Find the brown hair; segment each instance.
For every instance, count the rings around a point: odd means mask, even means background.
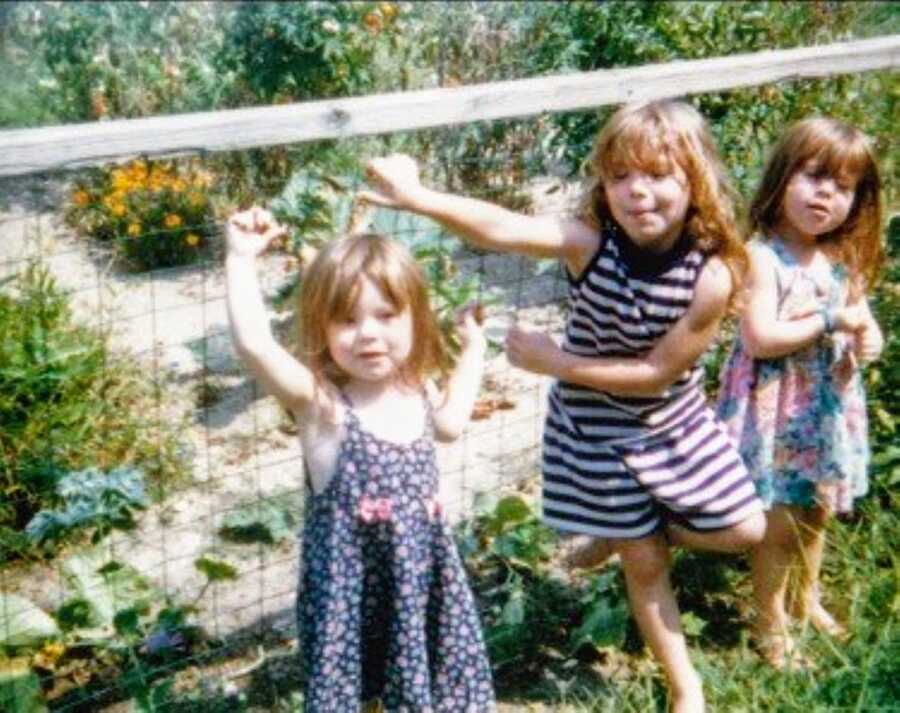
[[[781,215],[785,191],[790,179],[810,162],[814,163],[816,172],[836,178],[846,176],[857,180],[852,206],[845,221],[833,231],[819,237],[819,241],[833,244],[853,280],[854,291],[867,290],[874,285],[885,258],[880,233],[882,211],[880,194],[881,183],[869,140],[861,131],[836,119],[817,117],[803,120],[790,127],[775,147],[766,165],[763,176],[750,208],[750,229],[771,239]]]
[[[747,254],[736,223],[734,205],[737,195],[731,186],[707,123],[697,110],[685,101],[661,100],[624,106],[615,113],[598,134],[590,160],[594,182],[582,198],[578,217],[599,230],[613,220],[606,196],[605,181],[624,167],[635,167],[656,173],[669,173],[675,163],[684,171],[689,181],[690,201],[685,221],[686,230],[694,239],[698,248],[705,253],[719,255],[732,274],[734,286],[732,295],[737,294],[747,268]]]
[[[430,305],[426,279],[420,267],[405,247],[395,241],[377,233],[362,233],[331,241],[321,249],[303,275],[298,313],[299,357],[311,370],[318,380],[327,380],[340,384],[347,378],[332,358],[328,346],[327,336],[329,324],[348,315],[354,307],[360,291],[360,278],[364,276],[373,281],[398,310],[410,309],[412,317],[413,341],[412,351],[400,374],[402,379],[412,385],[421,385],[430,373],[446,371],[446,352],[436,317]]]

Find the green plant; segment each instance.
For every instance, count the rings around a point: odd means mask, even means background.
[[[375,210],[361,215],[357,230],[368,229],[390,235],[405,243],[424,270],[428,279],[432,303],[445,338],[453,351],[457,348],[454,323],[457,310],[478,299],[486,304],[494,300],[483,293],[477,275],[462,276],[455,264],[440,227],[434,222],[413,214],[384,210]],[[327,177],[318,172],[303,170],[294,174],[279,197],[270,204],[277,219],[292,230],[285,244],[288,252],[300,258],[304,245],[316,249],[325,242],[349,229],[353,208],[351,187],[357,183],[349,178]],[[292,276],[281,289],[279,302],[283,303],[294,294],[299,284],[299,276]]]
[[[286,494],[244,504],[224,515],[219,531],[223,538],[236,542],[251,543],[277,544],[293,537],[299,524],[298,515],[301,511],[302,505],[296,492]]]
[[[64,510],[40,510],[26,526],[25,533],[30,539],[39,544],[47,540],[60,539],[74,529],[81,527],[94,527],[92,541],[96,543],[113,529],[131,529],[136,525],[132,510],[144,508],[149,504],[144,489],[144,480],[141,472],[132,468],[122,467],[103,473],[94,468],[66,474],[56,483],[56,495],[64,502]]]
[[[69,472],[88,469],[108,470],[124,466],[140,467],[153,490],[183,477],[185,465],[180,452],[177,422],[154,418],[163,399],[156,384],[130,356],[112,351],[105,331],[76,324],[66,295],[59,289],[44,267],[32,264],[0,289],[0,493],[0,562],[29,553],[52,552],[55,546],[49,541],[38,548],[21,532],[38,511],[58,506],[57,483]]]
[[[216,60],[220,68],[235,75],[237,101],[269,104],[367,93],[385,85],[382,71],[387,71],[388,65],[376,62],[380,49],[392,44],[401,7],[391,2],[323,3],[289,3],[259,2],[241,4],[229,15],[223,44]]]
[[[211,174],[193,162],[182,164],[137,160],[124,167],[96,169],[88,178],[77,181],[65,214],[67,223],[83,234],[104,242],[112,242],[118,254],[134,267],[141,270],[185,264],[197,259],[211,231],[211,207],[207,190],[212,180]]]

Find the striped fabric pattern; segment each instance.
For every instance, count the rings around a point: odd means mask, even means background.
[[[750,479],[735,448],[714,417],[701,390],[702,368],[698,364],[657,397],[623,397],[560,381],[552,386],[543,441],[543,510],[546,523],[560,530],[603,537],[636,538],[645,536],[660,528],[660,513],[668,511],[684,525],[701,530],[713,530],[735,524],[761,508]],[[662,263],[648,268],[635,262],[622,235],[611,229],[605,233],[595,258],[581,276],[571,280],[568,321],[562,349],[581,356],[632,357],[645,355],[688,310],[705,257],[684,237]]]

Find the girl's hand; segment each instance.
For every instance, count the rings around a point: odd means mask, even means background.
[[[551,375],[553,365],[559,361],[560,348],[552,338],[544,332],[533,330],[527,330],[514,324],[509,330],[506,341],[506,349],[509,362],[513,365],[533,373]]]
[[[858,302],[855,304],[839,308],[835,310],[832,317],[835,330],[850,332],[858,332],[867,322],[868,311],[864,302]]]
[[[405,154],[392,154],[386,157],[372,159],[365,167],[365,179],[375,190],[358,192],[358,198],[385,207],[404,209],[408,207],[415,192],[421,189],[418,166],[413,158]]]
[[[884,338],[880,330],[877,326],[873,327],[868,321],[855,335],[854,350],[857,358],[860,362],[867,363],[877,360],[881,355],[884,345]]]
[[[458,313],[456,321],[456,326],[461,348],[465,350],[473,345],[478,345],[483,349],[486,345],[486,340],[482,330],[483,316],[483,307],[477,303],[472,303]]]
[[[272,242],[276,238],[285,234],[284,228],[277,223],[270,212],[259,207],[255,206],[247,210],[231,215],[226,224],[226,242],[228,254],[238,256],[255,258],[261,254]]]

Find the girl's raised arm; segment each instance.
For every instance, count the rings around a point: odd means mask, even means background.
[[[460,317],[459,334],[462,345],[462,351],[455,367],[448,380],[444,395],[433,398],[436,403],[434,410],[435,438],[440,441],[452,441],[459,437],[470,419],[480,387],[483,373],[486,340],[474,317],[474,308],[467,308]]]
[[[511,363],[527,370],[591,388],[625,396],[658,396],[693,366],[714,339],[726,310],[732,287],[731,273],[719,258],[711,258],[698,278],[694,297],[688,310],[646,356],[640,358],[584,357],[565,352],[546,334],[514,328],[507,338],[507,351]]]
[[[230,217],[226,229],[227,252],[226,261],[226,302],[232,337],[237,353],[248,368],[281,403],[295,411],[304,411],[312,400],[314,393],[314,378],[312,372],[276,341],[269,325],[269,317],[264,306],[256,268],[256,259],[282,230],[268,211],[256,207]]]
[[[473,246],[493,251],[518,253],[538,258],[554,258],[564,260],[573,274],[580,274],[596,251],[599,243],[598,232],[582,221],[573,218],[563,219],[547,216],[530,216],[512,211],[485,201],[432,190],[421,184],[417,165],[411,157],[401,154],[394,154],[387,157],[374,159],[366,166],[366,177],[376,190],[359,192],[360,197],[378,205],[410,211],[432,218]]]
[[[836,309],[826,315],[821,303],[810,303],[793,314],[778,316],[778,292],[774,259],[769,252],[757,248],[750,250],[750,266],[747,290],[747,302],[741,321],[741,331],[743,342],[750,356],[757,359],[772,359],[790,354],[814,344],[828,328],[853,332],[861,328],[865,322],[867,306],[864,300],[857,304]]]

